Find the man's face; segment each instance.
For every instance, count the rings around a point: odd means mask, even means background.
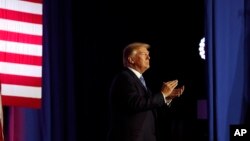
[[[140,48],[135,51],[135,53],[132,58],[133,58],[134,64],[133,64],[136,70],[142,73],[146,71],[150,66],[150,61],[149,50],[148,52],[147,48],[143,47]]]

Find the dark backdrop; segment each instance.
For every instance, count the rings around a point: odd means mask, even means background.
[[[150,54],[151,56],[151,67],[145,74],[147,84],[151,87],[153,91],[159,91],[162,81],[174,79],[179,79],[181,84],[185,84],[186,88],[185,92],[182,98],[182,105],[180,105],[177,116],[185,119],[181,130],[188,133],[199,133],[200,130],[207,127],[200,127],[197,117],[197,100],[206,98],[205,88],[204,71],[205,61],[200,58],[198,50],[200,39],[204,36],[203,1],[199,0],[180,0],[175,2],[161,1],[153,1],[149,2],[145,1],[115,1],[117,2],[91,0],[93,1],[73,2],[73,37],[75,53],[76,67],[76,78],[77,82],[76,87],[77,120],[79,140],[98,141],[103,141],[106,135],[108,126],[107,103],[107,96],[110,84],[115,74],[121,70],[122,66],[122,49],[129,43],[136,41],[146,42],[151,44]]]

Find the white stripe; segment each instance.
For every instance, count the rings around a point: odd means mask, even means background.
[[[15,85],[5,84],[0,85],[2,86],[2,95],[9,96],[17,96],[21,97],[36,98],[41,98],[41,87],[35,87],[25,86]]]
[[[13,63],[0,62],[0,73],[6,74],[19,75],[24,76],[41,77],[42,75],[42,68],[41,66],[29,65]]]
[[[0,30],[16,32],[21,33],[36,35],[40,35],[41,37],[42,33],[42,26],[41,24],[37,24],[25,22],[21,22],[12,20],[1,19],[0,17]]]
[[[25,1],[15,0],[0,0],[0,8],[7,9],[11,10],[24,12],[29,13],[37,14],[42,15],[42,4],[40,3],[34,3]]]
[[[42,46],[40,45],[28,44],[24,43],[12,42],[0,40],[0,51],[4,52],[20,54],[28,55],[41,56],[42,56]]]

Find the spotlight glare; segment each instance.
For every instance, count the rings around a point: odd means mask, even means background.
[[[205,37],[204,37],[200,40],[199,47],[199,54],[201,58],[205,60]]]

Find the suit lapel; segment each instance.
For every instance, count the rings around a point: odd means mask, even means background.
[[[139,86],[140,84],[140,86],[144,91],[147,96],[150,96],[151,94],[150,90],[147,89],[149,88],[145,88],[143,84],[142,84],[140,80],[130,69],[126,68],[125,69],[128,73],[129,71],[129,73],[132,77],[138,84]]]

